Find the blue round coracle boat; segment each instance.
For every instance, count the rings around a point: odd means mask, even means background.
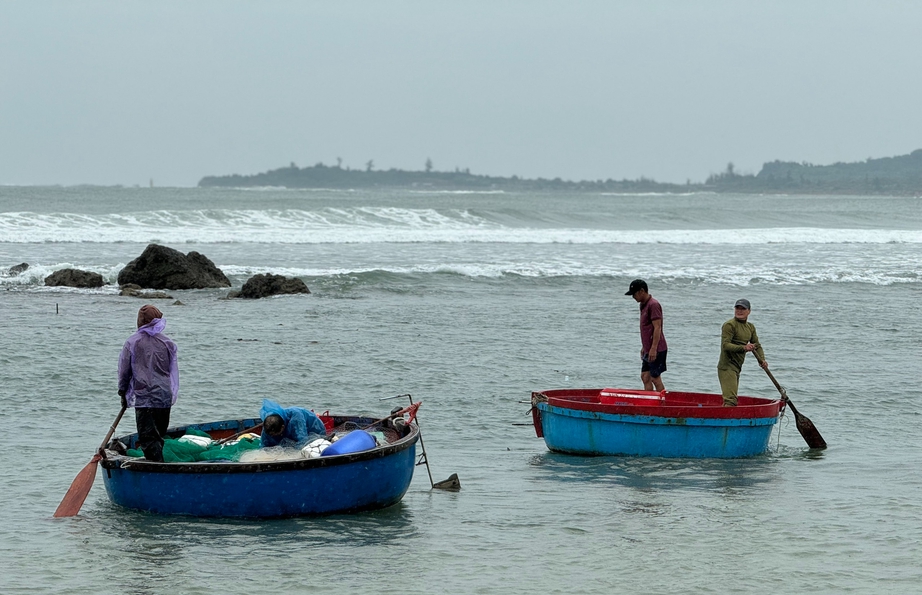
[[[605,389],[556,389],[532,393],[532,412],[534,426],[538,437],[543,437],[548,448],[553,451],[581,455],[619,455],[687,458],[731,458],[757,455],[767,451],[771,432],[778,419],[781,406],[781,400],[740,396],[737,407],[722,407],[722,395],[716,394],[663,391],[659,392],[609,388]]]
[[[257,462],[203,461],[184,463],[162,463],[127,456],[107,449],[101,463],[106,491],[112,502],[123,507],[156,513],[210,517],[235,517],[266,518],[355,512],[383,508],[399,502],[409,487],[416,461],[415,445],[419,438],[419,429],[413,422],[395,428],[381,421],[363,417],[331,416],[335,428],[366,429],[386,435],[384,443],[362,451],[329,456]],[[216,440],[232,436],[261,423],[260,419],[237,419],[170,428],[167,436],[180,437],[190,430],[206,433]],[[129,450],[137,446],[137,433],[116,439]]]

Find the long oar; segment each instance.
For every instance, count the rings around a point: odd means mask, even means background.
[[[422,436],[422,432],[420,430],[419,439],[420,445],[423,452],[421,458],[426,466],[432,489],[439,489],[451,491],[459,491],[461,488],[460,480],[455,472],[445,480],[438,482],[434,482],[428,460]],[[395,398],[407,397],[412,406],[414,403],[410,394],[403,394],[392,397],[386,397],[380,400],[387,400]],[[419,421],[417,416],[416,421],[417,427],[419,427]]]
[[[109,441],[127,408],[123,406],[108,432],[100,447],[83,469],[78,473],[64,497],[54,513],[53,517],[68,517],[75,516],[81,508],[94,482],[98,463],[102,458],[101,452]]]
[[[262,428],[263,424],[261,421],[260,423],[256,425],[241,431],[237,433],[215,442],[216,445],[222,445],[235,439],[239,438],[245,434],[254,432],[259,429]]]
[[[416,413],[421,403],[413,403],[411,399],[411,405],[404,408],[395,410],[387,416],[378,420],[372,422],[361,429],[368,429],[389,420],[393,419],[397,417],[401,417],[405,414],[409,413],[411,422],[415,419]],[[398,395],[401,397],[406,395]]]
[[[823,449],[827,448],[827,444],[811,420],[799,412],[786,394],[786,390],[782,387],[767,368],[762,368],[780,393],[782,397],[782,401],[790,408],[794,415],[797,429],[807,444],[812,449]],[[753,353],[761,366],[763,361],[753,350]]]

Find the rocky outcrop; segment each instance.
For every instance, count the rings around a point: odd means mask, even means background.
[[[44,282],[46,286],[67,286],[81,288],[95,288],[102,287],[105,283],[103,278],[100,274],[76,269],[62,269],[55,272],[45,278]]]
[[[280,275],[268,274],[258,274],[248,279],[239,292],[235,292],[228,297],[234,297],[250,299],[256,299],[273,295],[282,294],[310,293],[310,291],[304,282],[297,278],[288,278]]]
[[[8,275],[11,276],[18,275],[25,271],[29,268],[29,263],[22,263],[17,265],[12,266],[8,271]]]
[[[184,254],[174,249],[156,244],[150,244],[139,257],[131,261],[119,272],[118,281],[120,285],[134,284],[143,287],[157,289],[194,289],[228,287],[232,284],[220,269],[216,267],[212,261],[203,255],[194,251]]]
[[[161,291],[145,291],[139,286],[135,284],[127,284],[121,286],[119,295],[122,296],[135,297],[145,299],[173,299],[173,296]]]

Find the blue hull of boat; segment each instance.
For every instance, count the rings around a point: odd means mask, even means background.
[[[387,507],[400,501],[410,485],[415,465],[415,444],[419,436],[417,427],[411,426],[409,434],[392,444],[363,452],[310,459],[253,463],[240,463],[215,461],[195,463],[155,463],[140,459],[115,458],[103,462],[103,477],[108,496],[113,503],[124,507],[156,513],[208,517],[239,517],[264,518],[356,512]]]
[[[731,458],[757,455],[767,451],[771,432],[778,417],[731,419],[687,418],[616,414],[557,407],[544,403],[537,403],[537,408],[546,445],[553,451],[583,455],[619,455],[688,458]]]

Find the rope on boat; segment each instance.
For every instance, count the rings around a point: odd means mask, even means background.
[[[782,422],[785,420],[785,416],[787,409],[784,405],[785,403],[782,399],[782,405],[780,409],[778,422],[776,425],[777,429],[776,442],[776,451],[780,450],[780,438],[782,426]],[[784,389],[783,385],[781,389]]]
[[[780,450],[781,421],[783,417],[783,411],[782,413],[779,417],[779,423],[777,424],[776,441],[776,452]]]
[[[532,392],[531,399],[531,408],[527,411],[525,415],[530,415],[535,408],[538,403],[547,403],[548,399],[547,395],[541,392]]]

